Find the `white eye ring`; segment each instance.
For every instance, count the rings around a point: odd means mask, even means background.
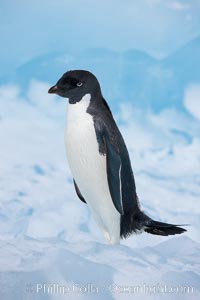
[[[83,85],[83,83],[82,82],[78,82],[76,85],[79,87]]]

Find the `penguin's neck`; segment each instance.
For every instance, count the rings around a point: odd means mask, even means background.
[[[83,117],[87,112],[87,110],[90,104],[91,100],[91,94],[88,93],[84,95],[81,100],[75,103],[71,104],[70,102],[68,103],[67,116],[67,122],[75,122],[78,120],[83,118]]]

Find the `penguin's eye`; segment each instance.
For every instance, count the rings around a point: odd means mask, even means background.
[[[75,84],[79,87],[83,85],[83,83],[82,82],[78,82]]]

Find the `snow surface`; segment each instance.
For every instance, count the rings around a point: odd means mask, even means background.
[[[76,197],[65,155],[64,136],[66,101],[58,97],[46,94],[50,84],[33,80],[24,96],[18,85],[0,86],[0,137],[1,143],[0,158],[0,299],[6,300],[31,299],[151,299],[197,299],[200,295],[200,222],[199,213],[200,177],[199,173],[200,165],[200,126],[199,121],[186,113],[171,109],[162,110],[158,115],[148,111],[144,113],[128,104],[121,104],[115,116],[128,146],[135,176],[138,193],[143,210],[155,219],[177,224],[191,224],[185,234],[171,238],[160,237],[144,234],[130,237],[117,246],[106,245],[86,206]],[[149,291],[131,292],[131,286],[158,285],[179,286],[178,292],[154,292],[153,287]],[[67,293],[45,293],[40,289],[37,294],[37,286],[44,283],[63,285],[71,290]],[[194,288],[189,292],[183,292],[180,287],[187,286]],[[83,287],[88,284],[93,284],[93,293]],[[191,93],[186,93],[188,106]],[[94,291],[95,287],[99,289],[98,293]]]

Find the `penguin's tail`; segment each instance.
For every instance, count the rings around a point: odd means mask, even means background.
[[[188,230],[178,226],[187,226],[185,225],[178,225],[165,223],[152,220],[151,220],[149,224],[144,227],[144,231],[151,234],[158,235],[166,236],[171,235],[180,234]]]
[[[141,211],[139,210],[134,216],[130,214],[122,216],[121,217],[121,234],[120,234],[122,238],[125,238],[133,233],[147,232],[148,233],[156,235],[166,236],[171,235],[180,234],[187,231],[187,230],[178,226],[188,226],[186,225],[178,225],[155,221],[146,215]]]

